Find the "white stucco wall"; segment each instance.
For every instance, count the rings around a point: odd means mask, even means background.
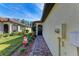
[[[22,31],[20,27],[22,27],[18,25],[18,32],[21,32]]]
[[[12,33],[14,31],[14,29],[17,30],[18,32],[21,32],[24,27],[23,26],[14,23],[16,23],[4,22],[2,23],[0,22],[0,33],[3,33],[4,32],[4,24],[8,24],[9,27],[8,28],[10,29],[8,31],[9,31],[9,33]],[[18,29],[16,29],[17,27]],[[15,26],[15,25],[17,25]],[[22,27],[22,29],[21,28]],[[15,28],[14,27],[15,27]],[[14,29],[13,28],[14,28]]]
[[[3,25],[4,24],[0,23],[0,33],[3,33]]]
[[[68,56],[66,55],[71,56],[69,55],[73,56],[77,55],[77,50],[76,46],[72,45],[70,42],[70,32],[72,32],[79,31],[79,4],[75,3],[77,4],[69,4],[63,3],[65,4],[55,4],[55,5],[49,15],[46,20],[43,24],[43,35],[46,42],[53,55],[58,55],[58,50],[59,52],[58,45],[58,41],[57,36],[55,32],[55,30],[57,27],[61,29],[61,25],[64,24],[68,25],[67,26],[67,39],[63,42],[65,42],[65,45],[64,50],[62,49],[61,55],[65,55]]]
[[[4,24],[8,24],[9,25],[11,23],[7,22],[2,22],[4,23],[0,22],[0,33],[3,33],[4,31]]]

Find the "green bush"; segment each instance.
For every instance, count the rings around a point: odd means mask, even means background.
[[[18,32],[17,35],[22,35],[23,33],[22,32]]]
[[[18,32],[13,32],[9,34],[11,36],[18,35]]]
[[[20,48],[20,53],[26,52],[24,51],[27,49],[23,48]]]
[[[28,40],[28,44],[32,43],[32,38],[29,32],[26,36],[27,36]]]
[[[20,32],[13,32],[10,34],[8,35],[12,36],[19,35],[23,35],[27,33],[24,31]]]
[[[8,35],[13,36],[15,35],[15,32],[13,32]]]
[[[29,34],[29,30],[25,30],[27,34],[28,32]]]
[[[9,36],[13,36],[15,34],[11,33],[10,32]]]

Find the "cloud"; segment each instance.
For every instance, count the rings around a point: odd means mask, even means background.
[[[14,18],[12,17],[16,18],[27,19],[29,21],[33,21],[37,20],[35,21],[40,20],[41,17],[41,12],[42,14],[44,4],[34,4],[38,7],[36,8],[40,8],[38,9],[42,11],[39,12],[40,14],[36,15],[38,14],[34,14],[25,9],[22,5],[18,6],[18,4],[15,8],[15,6],[10,7],[9,5],[9,8],[6,4],[2,4],[2,2],[0,5],[6,8],[6,9],[10,9],[8,10],[12,11],[13,14],[8,16],[7,14],[7,18],[8,17],[12,18],[10,17]],[[9,14],[9,13],[8,12],[8,14]],[[4,15],[5,15],[5,14],[4,13]],[[16,17],[16,15],[17,15],[17,16]]]
[[[36,3],[35,5],[42,11],[44,6],[44,4],[42,3]]]
[[[0,3],[0,5],[7,9],[10,9],[8,10],[13,12],[12,16],[13,15],[16,16],[18,12],[19,15],[24,15],[25,13],[23,11],[22,13],[20,8],[22,8],[17,6],[18,7],[12,7],[14,6],[10,7],[5,4]],[[19,11],[19,10],[20,10],[21,11]],[[10,16],[11,16],[11,15],[10,14]]]
[[[28,12],[25,17],[27,17],[25,18],[30,21],[34,21],[37,20],[35,21],[40,20],[40,17],[36,17],[30,13]]]

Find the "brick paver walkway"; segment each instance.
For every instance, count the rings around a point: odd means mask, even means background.
[[[52,55],[47,45],[42,36],[38,36],[35,40],[34,44],[32,48],[32,50],[29,55],[30,56],[52,56]]]

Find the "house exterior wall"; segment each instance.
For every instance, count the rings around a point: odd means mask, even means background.
[[[12,33],[13,32],[12,28],[12,24],[10,23],[8,23],[9,27],[9,33]]]
[[[9,25],[11,23],[7,22],[0,22],[0,33],[3,33],[4,31],[4,24],[8,24]],[[9,29],[10,29],[10,28],[9,27]],[[10,31],[9,30],[9,32],[10,32]]]
[[[19,32],[23,31],[21,30],[21,26],[18,25],[18,32]]]
[[[3,33],[3,28],[4,30],[3,26],[3,25],[4,24],[0,23],[0,33]]]
[[[9,33],[11,33],[15,31],[15,30],[19,32],[21,32],[22,31],[24,27],[20,25],[14,23],[6,22],[2,22],[4,23],[0,22],[0,33],[3,33],[4,31],[4,24],[8,24],[9,28],[8,26],[9,30],[8,29]],[[21,30],[21,28],[22,28],[22,29]]]
[[[59,43],[57,38],[59,35],[61,39],[61,55],[70,56],[76,56],[77,54],[77,47],[71,44],[70,41],[70,33],[73,32],[77,32],[75,31],[79,32],[79,4],[75,3],[77,4],[73,3],[75,4],[69,4],[65,3],[67,4],[63,3],[65,4],[61,3],[63,4],[55,4],[53,8],[52,9],[52,10],[46,19],[44,23],[43,21],[43,36],[50,50],[53,55],[58,56],[59,54]],[[67,35],[66,39],[62,39],[62,34],[61,36],[62,28],[62,24],[66,24],[67,26],[67,30],[66,35],[67,33],[66,37]],[[56,34],[55,31],[56,28],[59,28],[60,30],[60,34]],[[62,41],[64,42],[64,48],[62,45],[63,44]]]

